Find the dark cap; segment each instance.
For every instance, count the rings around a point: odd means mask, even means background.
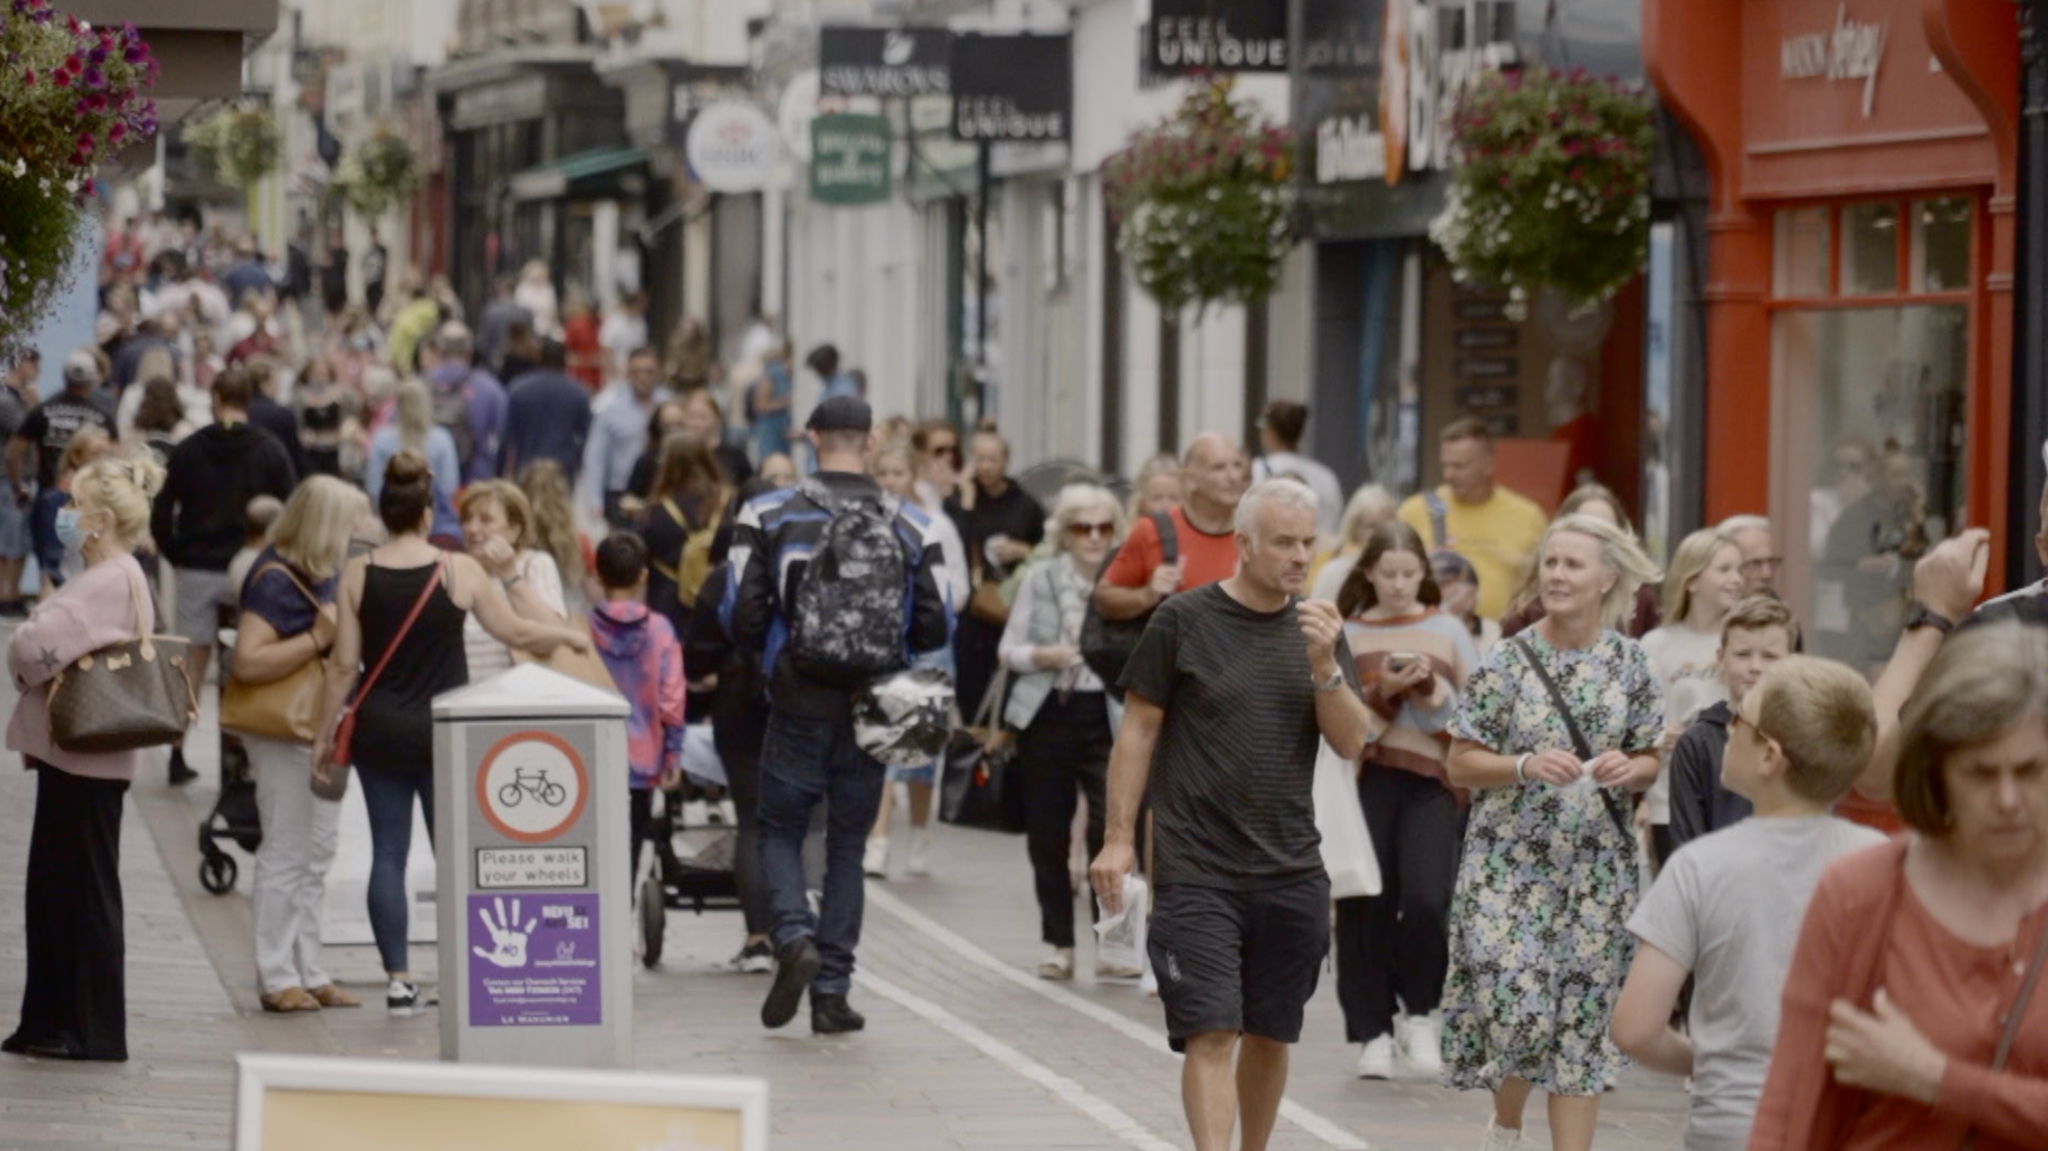
[[[871,409],[865,401],[855,397],[842,395],[826,398],[812,409],[806,425],[808,430],[821,433],[836,432],[871,432],[873,424]]]
[[[1447,549],[1440,549],[1431,553],[1429,558],[1433,576],[1440,581],[1463,580],[1478,584],[1477,572],[1471,562],[1459,552]]]

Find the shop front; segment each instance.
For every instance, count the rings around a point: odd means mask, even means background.
[[[1450,155],[1449,123],[1459,97],[1476,79],[1504,69],[1565,58],[1626,77],[1640,70],[1633,45],[1608,33],[1633,21],[1629,6],[1603,4],[1596,38],[1539,6],[1507,0],[1298,0],[1293,121],[1306,150],[1300,178],[1313,245],[1314,318],[1311,387],[1313,449],[1349,484],[1374,481],[1400,493],[1435,481],[1435,435],[1457,417],[1478,416],[1506,443],[1503,479],[1540,501],[1553,504],[1579,479],[1596,479],[1615,489],[1632,511],[1640,510],[1647,460],[1644,446],[1645,294],[1638,282],[1592,313],[1576,314],[1544,292],[1517,303],[1504,291],[1461,283],[1426,233],[1444,207]]]
[[[1647,0],[1644,44],[1649,71],[1664,101],[1701,143],[1711,175],[1707,298],[1706,497],[1708,518],[1759,511],[1775,520],[1785,561],[1778,585],[1808,625],[1812,650],[1868,668],[1884,660],[1908,605],[1912,561],[1947,534],[1971,524],[2003,524],[2014,474],[2009,456],[2017,46],[2013,5],[1958,0],[1748,0],[1722,8],[1674,0]],[[1991,572],[2001,572],[2007,540],[1996,540]]]

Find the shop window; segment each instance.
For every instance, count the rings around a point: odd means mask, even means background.
[[[1793,554],[1781,587],[1806,623],[1811,651],[1871,672],[1887,657],[1909,606],[1912,562],[1963,521],[1965,402],[1969,353],[1969,307],[1959,302],[1885,307],[1780,311],[1774,319],[1774,353],[1778,400],[1780,550]]]
[[[1840,288],[1843,295],[1885,295],[1899,291],[1899,205],[1889,202],[1849,204],[1841,210],[1842,260]]]
[[[1803,208],[1778,211],[1775,217],[1775,243],[1774,292],[1780,298],[1821,296],[1829,293],[1830,249],[1830,225],[1828,208]]]
[[[1912,274],[1911,290],[1919,294],[1967,290],[1970,275],[1973,204],[1968,197],[1947,197],[1917,201],[1911,205],[1912,229],[1910,263]]]

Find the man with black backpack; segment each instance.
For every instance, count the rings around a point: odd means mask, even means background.
[[[1125,543],[1099,579],[1090,613],[1108,624],[1120,624],[1130,646],[1148,618],[1168,596],[1225,580],[1236,572],[1238,561],[1233,523],[1238,503],[1249,485],[1249,463],[1240,447],[1219,433],[1204,433],[1191,442],[1182,463],[1190,498],[1161,522],[1150,517],[1137,521]],[[1120,675],[1121,666],[1100,666],[1091,658],[1091,666],[1107,678]]]
[[[885,767],[855,744],[851,700],[867,684],[908,667],[911,656],[946,644],[951,622],[935,576],[943,561],[921,510],[897,505],[864,470],[873,418],[866,402],[843,395],[819,403],[806,424],[820,470],[795,487],[763,494],[747,503],[738,519],[728,561],[735,576],[720,608],[730,636],[763,652],[769,679],[770,719],[759,772],[761,861],[774,915],[777,972],[761,1012],[763,1025],[777,1029],[792,1020],[808,987],[815,1034],[860,1031],[865,1019],[847,1003],[864,902],[863,853],[884,789]],[[809,907],[801,850],[813,810],[820,801],[827,805],[826,871],[819,913]]]

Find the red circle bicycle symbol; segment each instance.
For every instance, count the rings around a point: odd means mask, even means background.
[[[568,742],[549,732],[522,730],[500,739],[484,756],[477,772],[476,801],[488,824],[505,837],[521,843],[544,843],[557,838],[576,824],[585,807],[591,790],[589,772],[582,758]]]

